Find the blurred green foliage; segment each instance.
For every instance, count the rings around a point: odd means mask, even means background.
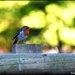
[[[4,46],[10,50],[11,50],[13,40],[12,39],[16,33],[21,27],[26,25],[30,27],[30,33],[29,37],[25,42],[29,40],[29,42],[37,44],[35,43],[39,43],[43,44],[41,45],[48,44],[53,47],[59,45],[59,41],[60,41],[65,44],[72,45],[70,46],[75,46],[75,1],[46,1],[42,0],[40,1],[0,1],[0,46]]]

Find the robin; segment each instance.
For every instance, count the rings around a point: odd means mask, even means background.
[[[22,40],[22,41],[27,38],[28,38],[29,32],[29,27],[27,26],[23,26],[17,33],[13,38],[13,40],[16,40],[12,43],[15,44],[19,41]]]

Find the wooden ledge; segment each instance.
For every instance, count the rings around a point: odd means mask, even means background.
[[[12,74],[45,74],[43,73],[48,74],[71,74],[75,73],[75,54],[68,54],[64,53],[56,54],[49,54],[35,53],[12,53],[10,54],[0,54],[0,73],[3,74],[1,73]]]

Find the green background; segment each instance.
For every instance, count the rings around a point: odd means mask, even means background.
[[[11,52],[13,40],[12,39],[18,30],[23,26],[29,26],[30,28],[30,32],[29,36],[24,42],[27,44],[35,44],[39,43],[37,44],[42,44],[43,47],[47,45],[51,47],[55,47],[60,45],[60,42],[62,46],[65,45],[69,47],[73,47],[74,49],[75,45],[75,1],[60,1],[62,0],[56,1],[48,1],[42,0],[38,1],[34,0],[35,1],[0,1],[0,52],[2,53],[3,50],[3,53]],[[75,51],[75,50],[70,51],[73,52]]]

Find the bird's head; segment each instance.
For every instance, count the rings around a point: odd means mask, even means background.
[[[29,30],[31,29],[27,26],[24,26],[20,29],[23,30],[24,30],[24,34],[28,36],[29,34]]]
[[[23,26],[21,29],[23,30],[28,29],[30,28],[27,26]]]

